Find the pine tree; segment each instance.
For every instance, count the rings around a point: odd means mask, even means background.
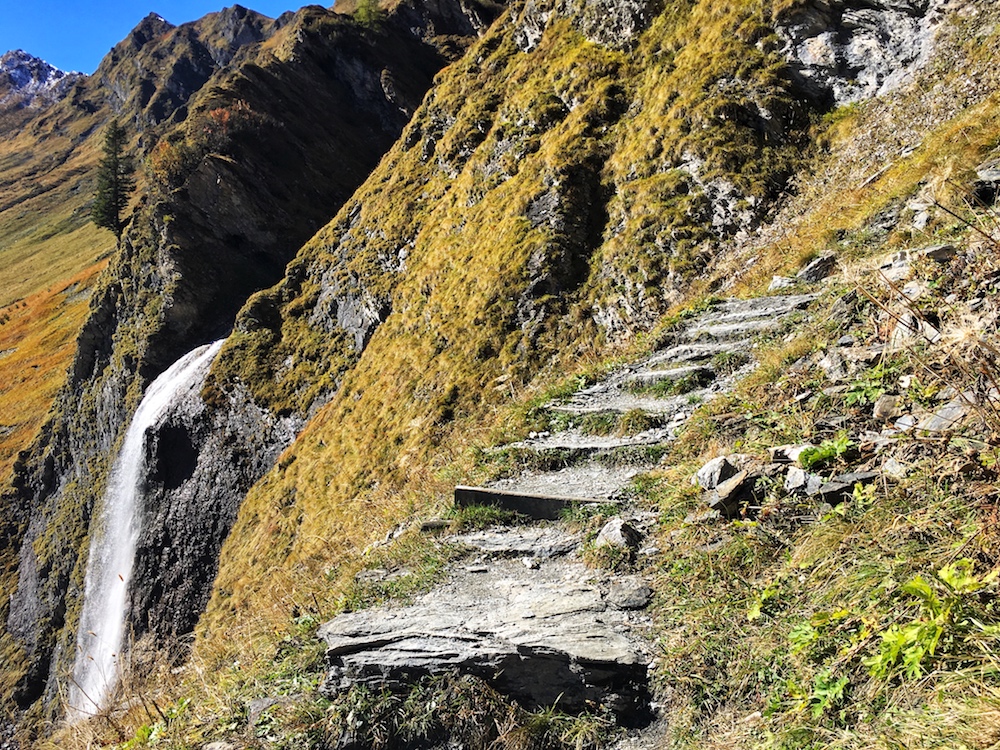
[[[111,121],[105,133],[103,148],[104,153],[98,168],[95,198],[91,214],[92,220],[96,225],[112,230],[119,239],[124,226],[122,214],[135,187],[133,159],[124,153],[126,142],[126,132],[116,119]]]

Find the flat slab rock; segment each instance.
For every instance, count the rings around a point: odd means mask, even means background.
[[[646,713],[648,705],[647,672],[650,657],[634,630],[642,616],[628,610],[636,604],[630,600],[614,606],[622,594],[579,563],[545,561],[533,570],[518,560],[493,561],[486,571],[456,570],[447,583],[406,607],[382,607],[341,615],[320,627],[319,636],[327,645],[328,672],[322,691],[332,695],[357,683],[403,689],[423,676],[453,672],[478,676],[501,692],[532,708],[557,704],[567,712],[603,704],[629,722]]]
[[[488,530],[463,534],[455,539],[459,543],[485,554],[512,557],[516,556],[525,557],[548,558],[564,556],[577,549],[582,541],[580,535],[569,533],[553,527],[539,526],[524,526],[511,529]]]
[[[505,491],[541,494],[550,494],[592,498],[603,500],[611,499],[625,488],[633,478],[650,467],[640,465],[624,466],[605,466],[601,464],[589,463],[570,466],[553,472],[527,472],[517,477],[501,480],[491,483],[491,487]]]

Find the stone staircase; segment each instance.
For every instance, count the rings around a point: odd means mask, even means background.
[[[524,705],[543,707],[557,698],[563,710],[600,707],[614,714],[619,725],[634,728],[620,747],[639,750],[658,746],[666,722],[651,707],[647,672],[655,655],[649,618],[643,611],[653,593],[643,577],[585,565],[583,558],[585,547],[620,546],[625,554],[650,558],[659,552],[642,539],[654,531],[657,515],[620,504],[618,514],[594,540],[586,541],[580,529],[560,520],[562,509],[575,503],[620,501],[635,476],[656,466],[655,454],[642,452],[671,441],[697,406],[723,393],[752,368],[755,345],[762,334],[776,334],[815,298],[812,294],[717,302],[678,328],[666,347],[560,402],[547,405],[554,423],[564,426],[497,449],[568,455],[567,465],[548,471],[530,471],[480,487],[456,487],[456,505],[493,504],[547,521],[446,536],[443,541],[463,547],[468,552],[451,566],[447,581],[405,607],[387,606],[341,615],[319,629],[327,644],[328,676],[323,690],[332,695],[358,682],[397,689],[416,675],[455,673],[478,675]],[[632,435],[591,435],[584,428],[587,415],[609,413],[618,418],[636,410],[658,425]]]
[[[542,433],[497,449],[531,450],[540,454],[562,452],[575,458],[567,465],[555,471],[530,471],[489,484],[488,488],[511,494],[568,496],[603,501],[615,500],[634,477],[651,469],[657,461],[644,458],[642,451],[628,450],[647,446],[659,446],[673,440],[696,408],[731,389],[736,381],[754,367],[754,347],[762,335],[778,333],[793,314],[806,308],[816,295],[789,295],[743,300],[727,300],[716,303],[679,328],[666,347],[559,402],[548,404],[549,412],[570,417],[564,429]],[[619,418],[630,413],[639,415],[658,425],[631,435],[589,435],[584,424],[588,415],[608,414]],[[616,461],[616,452],[625,454]]]

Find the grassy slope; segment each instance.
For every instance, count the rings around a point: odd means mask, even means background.
[[[401,519],[441,508],[454,481],[476,476],[470,446],[488,445],[524,425],[524,405],[565,373],[583,372],[608,354],[580,309],[601,300],[612,276],[664,279],[690,269],[690,255],[660,251],[615,267],[627,244],[650,252],[656,237],[632,243],[605,236],[581,292],[569,302],[546,301],[565,323],[528,331],[517,322],[515,295],[526,286],[523,268],[533,251],[554,241],[524,223],[524,208],[559,168],[607,159],[602,183],[615,186],[624,216],[626,200],[644,212],[667,176],[637,173],[633,185],[624,177],[651,157],[647,128],[670,120],[650,102],[674,100],[657,86],[670,76],[633,67],[636,58],[588,45],[562,24],[529,63],[504,41],[488,38],[448,72],[408,131],[418,144],[436,106],[457,120],[437,144],[436,159],[457,166],[457,177],[443,175],[402,140],[336,222],[306,247],[301,263],[333,264],[341,249],[355,250],[348,269],[393,303],[393,310],[337,393],[270,475],[251,492],[225,550],[216,594],[201,625],[192,681],[172,693],[201,696],[174,727],[186,743],[244,728],[241,701],[314,686],[315,664],[291,676],[287,657],[314,620],[336,612],[359,551]],[[937,572],[960,555],[975,556],[978,578],[997,563],[991,507],[977,499],[993,482],[962,482],[939,469],[949,456],[933,446],[910,481],[859,500],[819,524],[804,527],[777,519],[768,524],[690,524],[683,519],[701,506],[687,480],[701,461],[729,449],[761,452],[768,444],[813,437],[815,417],[790,398],[812,383],[781,377],[792,361],[844,332],[822,321],[773,351],[762,371],[735,396],[702,415],[670,459],[677,468],[637,483],[637,496],[662,508],[667,559],[658,572],[662,699],[671,707],[676,747],[991,746],[996,730],[993,642],[954,634],[918,680],[895,668],[875,677],[861,659],[877,654],[882,632],[921,618],[921,605],[898,586],[920,573],[942,592]],[[873,231],[872,219],[928,182],[963,174],[1000,141],[989,62],[997,38],[979,40],[936,74],[949,76],[941,89],[921,88],[905,99],[843,112],[815,132],[828,147],[807,170],[800,194],[780,217],[780,230],[719,261],[718,284],[739,273],[742,292],[759,293],[772,272],[794,269],[801,259],[832,246],[855,258],[941,237],[968,241],[961,231],[942,221],[925,236]],[[574,92],[582,104],[554,121],[527,117],[529,147],[511,159],[508,180],[489,186],[475,166],[499,140],[496,128],[543,101],[570,66],[598,71]],[[312,339],[301,318],[318,293],[315,271],[309,280],[273,292],[285,316],[280,338],[250,326],[230,343],[231,352],[245,352],[266,339],[278,363]],[[276,407],[291,406],[297,390],[272,383],[273,364],[265,360],[231,368]],[[642,116],[603,131],[609,86],[624,80],[646,103]],[[738,8],[713,25],[702,2],[693,16],[723,50],[741,38],[725,32],[745,25]],[[634,55],[669,51],[687,25],[661,18]],[[976,81],[984,101],[965,111],[946,102],[968,80]],[[378,261],[412,240],[405,273],[378,274]],[[683,193],[669,189],[650,223],[637,219],[627,238],[658,225]],[[753,143],[748,158],[731,163],[717,153],[717,164],[734,180],[753,169],[761,144]],[[455,160],[479,122],[487,132],[484,148]],[[913,135],[923,147],[896,162],[900,134]],[[857,335],[870,338],[869,311],[850,324]],[[677,65],[699,70],[703,54],[687,57],[680,46]],[[691,135],[663,126],[673,150]],[[373,213],[384,230],[359,241]],[[323,705],[293,722],[324,722]],[[873,182],[862,184],[884,165],[888,153],[896,165]],[[496,80],[511,80],[510,91],[495,91]],[[694,142],[708,156],[718,144]],[[361,211],[360,230],[346,218]],[[785,155],[774,175],[792,166]]]
[[[0,393],[0,410],[6,421],[0,427],[0,483],[7,480],[16,453],[31,441],[64,379],[66,370],[75,350],[76,337],[87,314],[89,291],[105,264],[101,261],[53,288],[33,294],[0,310],[0,382],[5,383]]]
[[[672,149],[697,150],[710,168],[736,181],[751,170],[765,144],[740,130],[737,150],[727,154],[687,133],[686,121],[704,124],[729,101],[716,91],[689,96],[664,113],[655,102],[675,100],[708,45],[661,63],[660,49],[680,49],[708,26],[719,34],[700,37],[710,46],[753,20],[752,4],[736,4],[724,13],[682,9],[657,21],[634,53],[615,52],[583,40],[566,21],[555,22],[536,51],[526,56],[515,48],[503,22],[443,77],[392,152],[335,221],[306,247],[296,266],[313,265],[306,281],[289,282],[268,296],[281,301],[283,339],[270,328],[248,323],[229,343],[230,359],[216,378],[238,377],[275,408],[303,407],[288,397],[299,365],[280,366],[313,336],[306,321],[317,296],[319,270],[347,257],[339,273],[350,274],[393,309],[330,405],[315,420],[284,463],[250,495],[225,552],[216,594],[205,622],[214,639],[233,643],[219,623],[247,625],[240,612],[285,614],[290,599],[330,598],[323,574],[407,512],[436,502],[448,485],[433,479],[435,469],[461,453],[505,399],[494,381],[506,376],[520,389],[548,364],[558,373],[561,361],[593,357],[599,334],[589,319],[591,305],[633,298],[635,289],[615,282],[631,274],[640,278],[638,288],[661,291],[668,268],[686,249],[642,239],[648,225],[662,219],[683,227],[700,225],[702,216],[688,210],[684,191],[649,185],[662,179],[636,172],[648,160],[633,129],[657,118]],[[527,207],[548,189],[589,183],[597,195],[560,194],[570,221],[590,222],[586,210],[608,186],[634,191],[636,220],[619,233],[591,236],[593,258],[556,226],[531,226]],[[746,41],[718,46],[718,70],[737,68],[748,86],[773,84],[773,60]],[[402,247],[409,248],[404,269],[394,274],[383,271]],[[641,114],[615,125],[633,96],[643,103]],[[793,139],[783,149],[773,179],[792,165]],[[533,268],[548,274],[543,289],[529,291]],[[665,202],[651,211],[644,202],[657,189]],[[619,252],[630,245],[644,249],[644,259]],[[655,297],[647,308],[663,310],[667,300]],[[780,85],[768,90],[776,99],[786,96]],[[433,158],[426,158],[426,143],[433,138]]]
[[[36,115],[26,123],[23,112],[0,139],[0,295],[1,307],[74,276],[112,248],[113,242],[107,233],[92,226],[89,221],[89,202],[92,191],[89,175],[98,161],[99,141],[92,136],[101,118],[75,109],[64,102]]]
[[[4,137],[0,141],[0,322],[0,351],[7,352],[0,360],[0,411],[3,415],[0,431],[0,482],[6,481],[15,453],[30,442],[49,408],[73,354],[75,337],[85,317],[87,292],[96,279],[101,258],[115,247],[112,235],[89,222],[90,175],[98,160],[98,150],[93,134],[100,117],[74,109],[65,102],[40,112],[16,112],[3,114]]]

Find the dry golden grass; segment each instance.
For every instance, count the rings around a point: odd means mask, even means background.
[[[28,445],[43,421],[59,388],[64,384],[67,369],[75,351],[77,335],[87,315],[89,293],[106,262],[102,261],[66,279],[61,283],[0,309],[0,391],[0,484],[7,480],[16,453]]]

